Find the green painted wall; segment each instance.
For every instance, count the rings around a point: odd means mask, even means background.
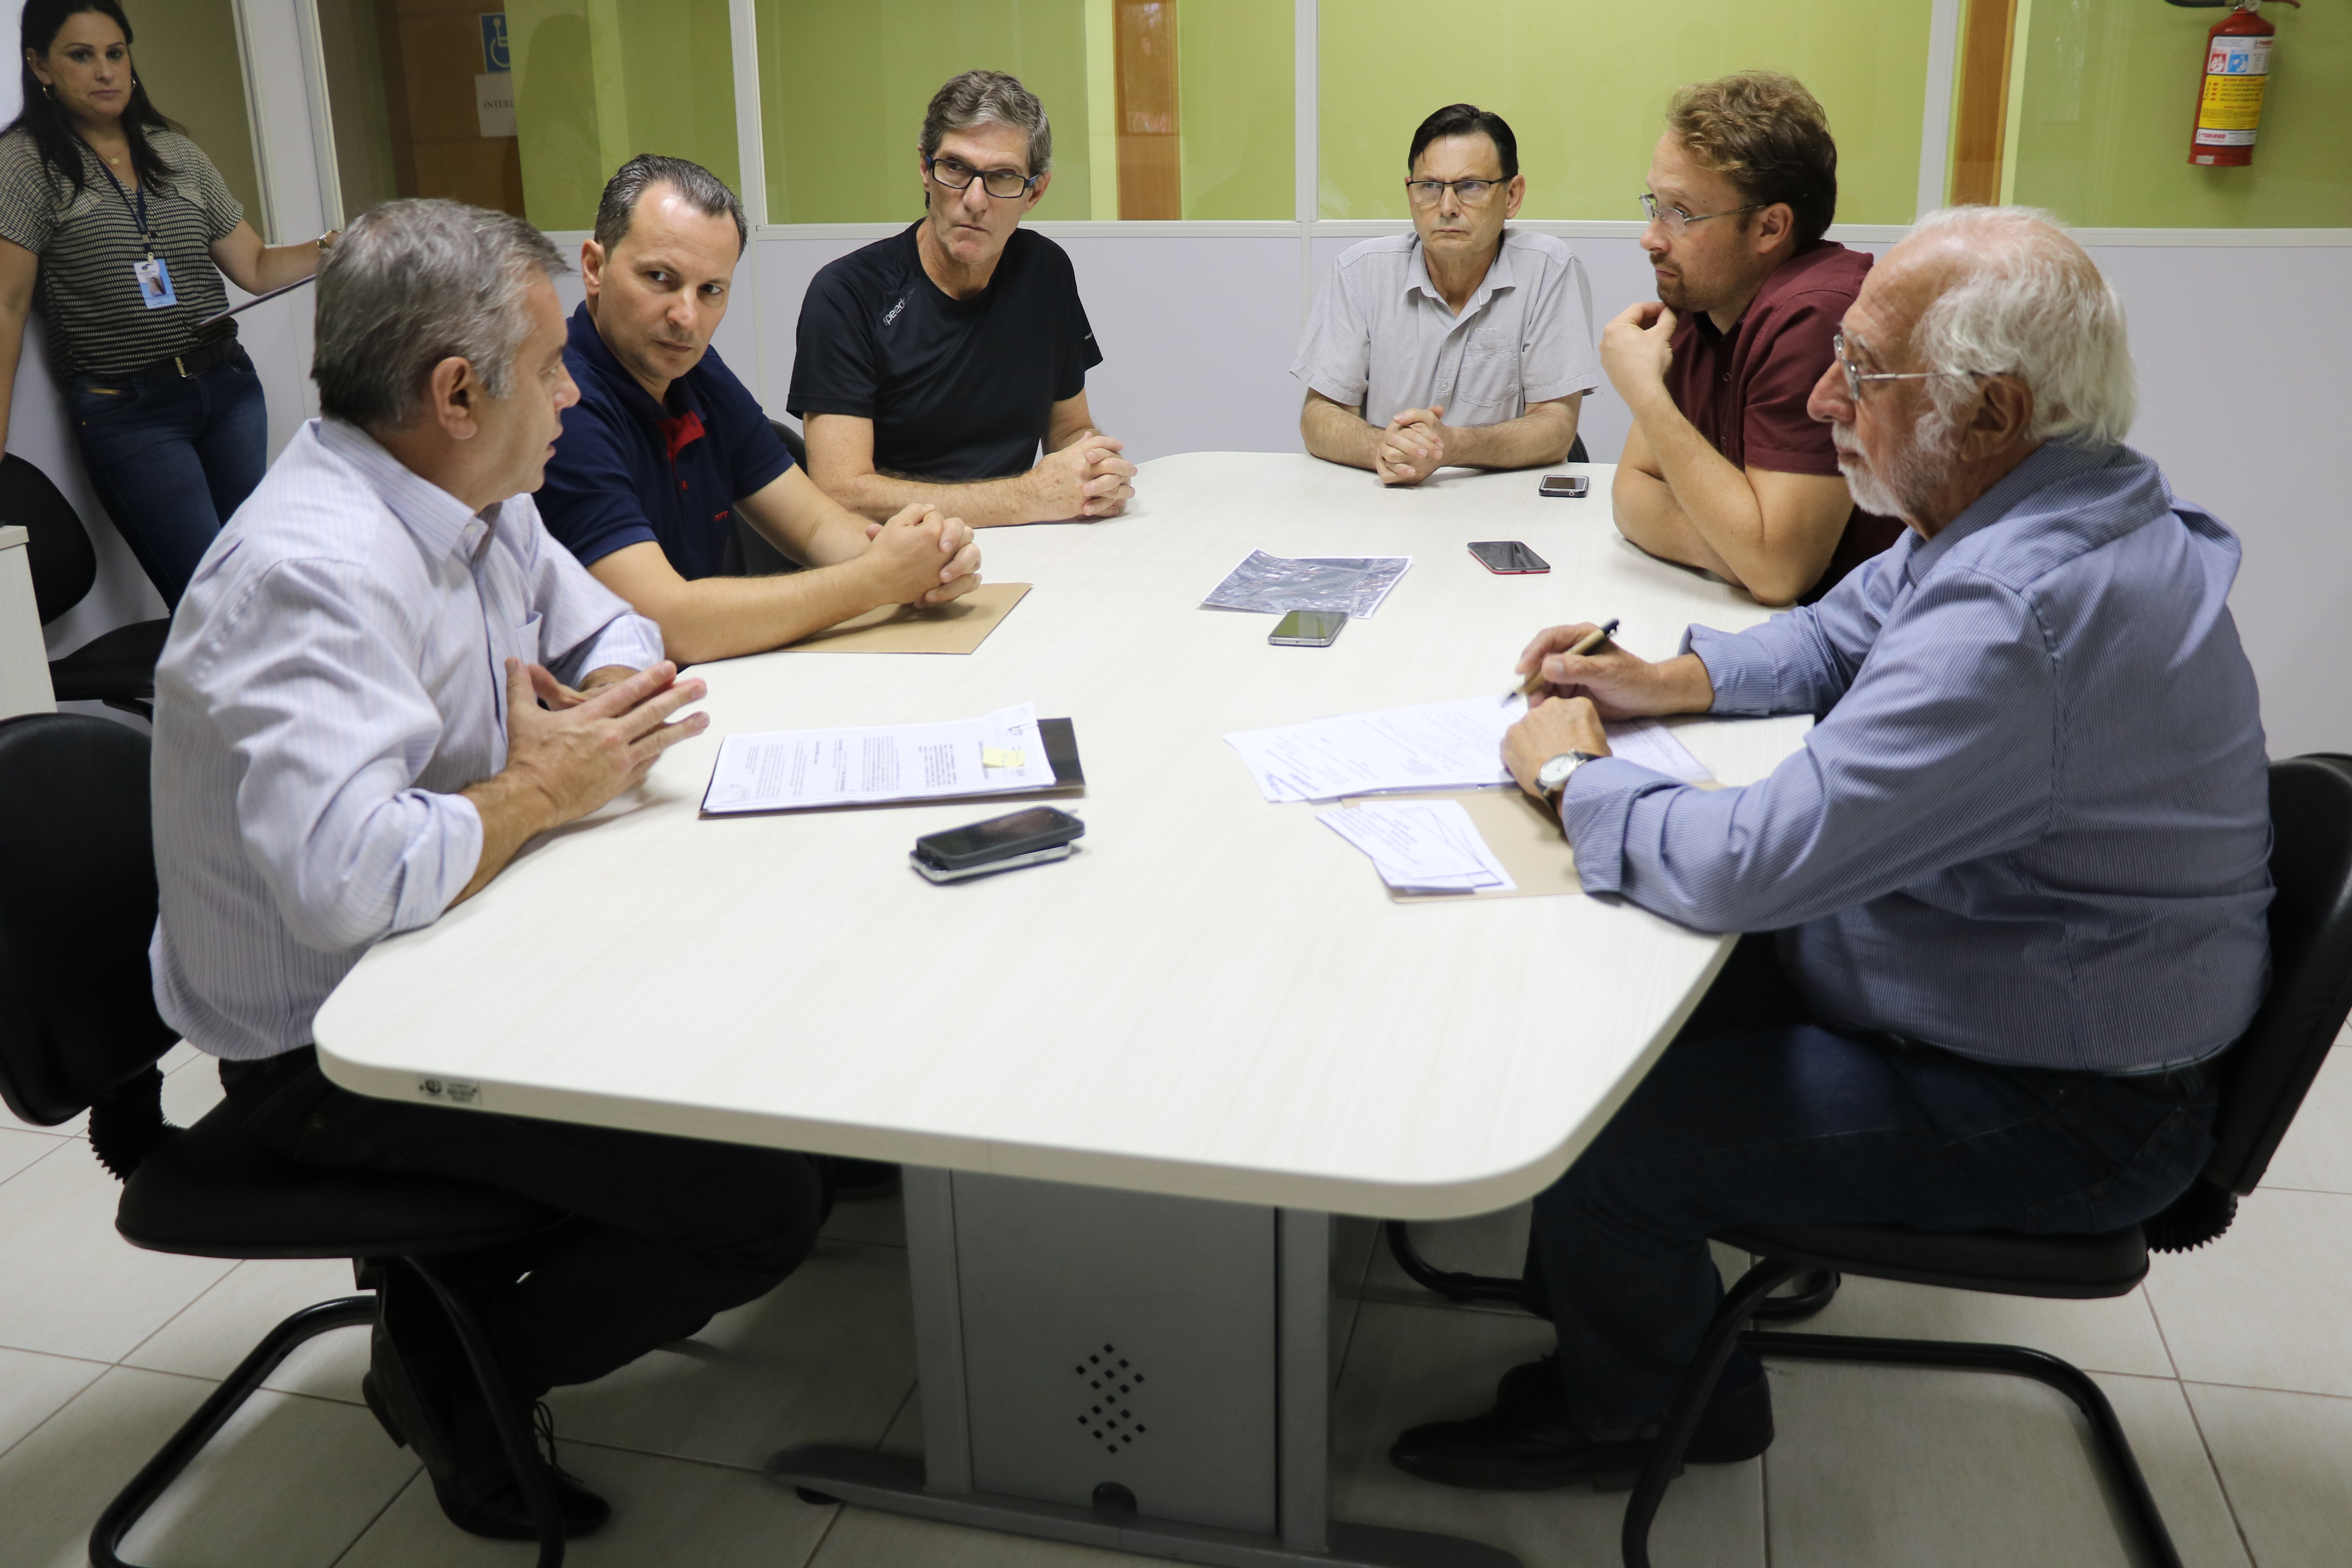
[[[1430,111],[1451,101],[1470,100],[1503,114],[1517,133],[1529,193],[1522,216],[1545,219],[1633,219],[1668,96],[1676,86],[1742,68],[1775,68],[1796,74],[1823,103],[1840,147],[1841,222],[1905,224],[1915,216],[1930,0],[1685,0],[1630,5],[1620,0],[1468,0],[1445,7],[1442,28],[1422,0],[1321,0],[1319,60],[1321,216],[1336,218],[1405,217],[1404,162],[1412,130]]]
[[[231,0],[126,0],[123,7],[133,35],[133,64],[160,111],[181,124],[218,169],[229,189],[247,209],[247,220],[258,234],[265,230],[239,49]]]
[[[2352,226],[2352,9],[2334,0],[2315,0],[2303,10],[2274,5],[2263,13],[2279,30],[2253,164],[2235,170],[2189,165],[2189,138],[2207,32],[2222,12],[2176,8],[2149,0],[2032,0],[2012,197],[2086,226]]]
[[[1294,18],[1290,7],[1269,0],[1177,0],[1183,216],[1194,220],[1292,219],[1295,216]]]
[[[699,162],[734,187],[740,184],[728,0],[510,0],[505,8],[516,79],[518,128],[527,216],[543,229],[583,229],[593,226],[595,204],[611,173],[635,153],[658,153]]]
[[[1033,216],[1080,220],[1092,216],[1084,0],[870,0],[851,6],[837,0],[761,0],[758,15],[770,220],[776,223],[911,221],[920,214],[922,196],[917,147],[924,108],[941,84],[964,69],[985,68],[1012,73],[1041,99],[1055,132],[1053,180]]]

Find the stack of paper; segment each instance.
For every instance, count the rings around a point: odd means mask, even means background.
[[[1318,818],[1372,858],[1384,883],[1405,891],[1473,892],[1483,889],[1515,890],[1516,885],[1493,855],[1459,801],[1373,803],[1352,808],[1333,808],[1318,813]]]
[[[706,813],[726,814],[962,796],[1047,788],[1056,782],[1032,704],[1025,703],[970,721],[900,726],[735,734],[724,738],[702,805]]]
[[[1504,732],[1526,712],[1524,700],[1483,697],[1324,719],[1292,725],[1226,735],[1269,801],[1316,801],[1395,791],[1431,791],[1503,785],[1512,781],[1500,758]],[[1705,782],[1710,775],[1668,731],[1653,720],[1635,720],[1607,726],[1612,753],[1687,783]]]

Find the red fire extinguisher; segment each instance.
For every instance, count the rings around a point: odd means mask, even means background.
[[[2252,163],[2270,67],[2276,26],[2259,17],[2260,0],[2236,0],[2230,14],[2210,29],[2189,161],[2196,166],[2243,167]],[[2302,0],[2288,0],[2299,7]]]

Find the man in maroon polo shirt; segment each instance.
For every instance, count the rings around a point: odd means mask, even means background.
[[[1871,257],[1822,238],[1834,214],[1836,149],[1819,102],[1792,77],[1758,70],[1686,87],[1676,94],[1650,167],[1643,245],[1653,262],[1660,299],[1629,307],[1603,330],[1602,367],[1634,417],[1612,489],[1614,518],[1623,536],[1654,555],[1717,574],[1768,605],[1812,600],[1899,535],[1901,523],[1856,510],[1842,477],[1828,427],[1807,416],[1807,396],[1832,358],[1831,341],[1871,265]]]

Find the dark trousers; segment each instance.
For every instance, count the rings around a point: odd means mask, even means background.
[[[661,1344],[693,1335],[717,1312],[761,1297],[792,1272],[812,1250],[823,1211],[820,1176],[811,1157],[794,1152],[390,1101],[353,1094],[327,1081],[308,1047],[261,1062],[223,1062],[220,1073],[230,1104],[260,1142],[297,1163],[328,1168],[426,1173],[477,1182],[530,1197],[572,1217],[518,1248],[472,1258],[468,1283],[479,1296],[501,1363],[520,1393],[534,1397],[551,1385],[593,1381]]]
[[[2090,1234],[2123,1227],[2158,1212],[2187,1187],[2210,1153],[2215,1090],[2193,1068],[2137,1084],[2100,1075],[1990,1066],[1937,1048],[1839,1032],[1814,1021],[1780,968],[1768,933],[1746,938],[1692,1019],[1596,1141],[1535,1205],[1526,1273],[1528,1306],[1555,1323],[1570,1420],[1589,1437],[1628,1437],[1661,1420],[1723,1294],[1706,1238],[1735,1225],[1898,1224],[1927,1230]],[[1727,1365],[1719,1388],[1739,1388],[1761,1371],[1743,1353]]]
[[[227,519],[259,482],[267,467],[267,416],[262,384],[249,359],[240,348],[221,364],[191,377],[76,378],[68,401],[87,469],[100,500],[168,607],[175,607],[208,545]]]

